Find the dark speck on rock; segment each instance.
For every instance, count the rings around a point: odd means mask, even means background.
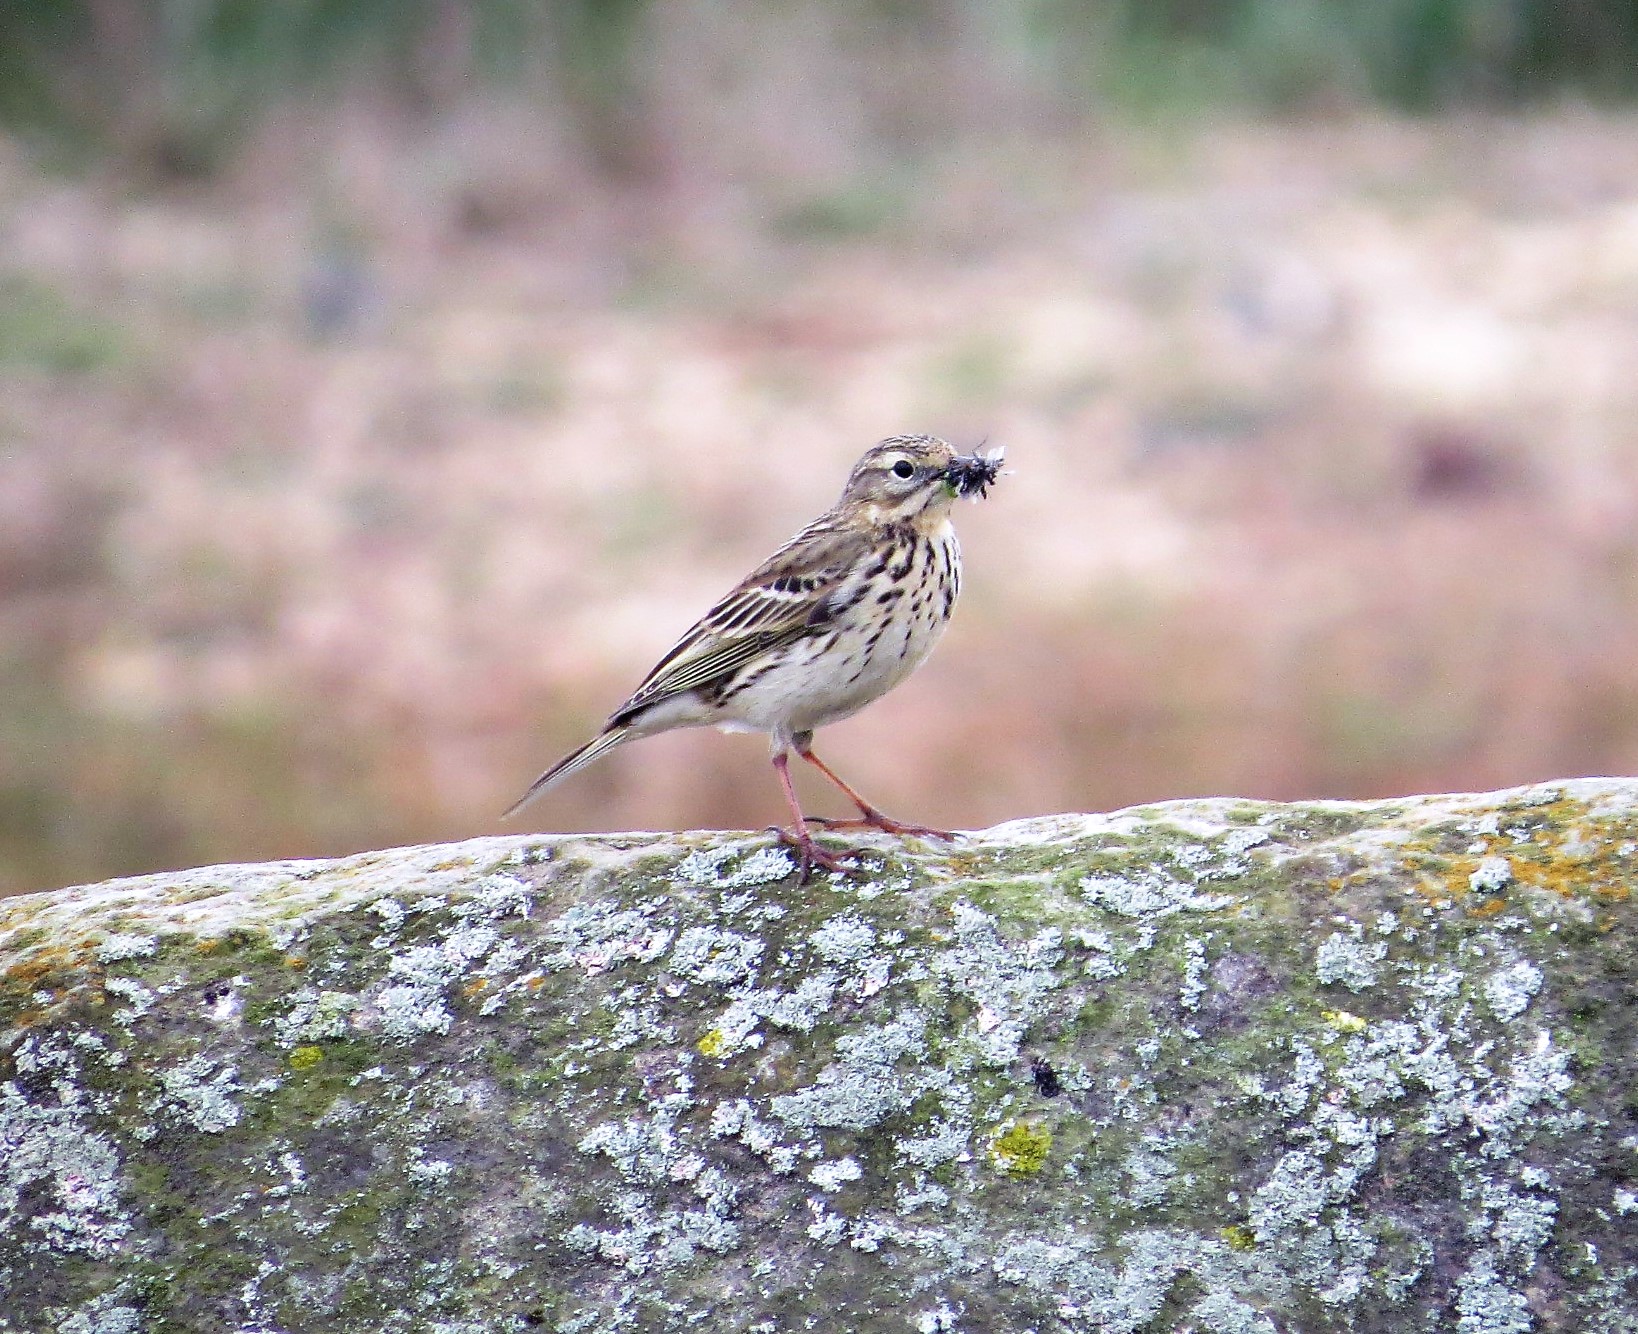
[[[1037,1090],[1043,1097],[1054,1098],[1061,1094],[1062,1087],[1056,1072],[1046,1059],[1036,1055],[1031,1060],[1031,1074]]]

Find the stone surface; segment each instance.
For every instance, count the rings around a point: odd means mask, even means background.
[[[0,901],[0,1330],[94,1334],[687,1330],[1280,1332],[1450,1330],[1465,1334],[1638,1330],[1638,1101],[1632,1089],[1637,782],[1590,779],[1486,795],[1292,806],[1218,799],[1020,822],[970,836],[953,850],[883,839],[861,873],[800,888],[766,835],[511,836],[314,862],[207,868]]]

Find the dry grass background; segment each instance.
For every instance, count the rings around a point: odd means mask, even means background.
[[[1005,443],[1013,471],[985,504],[960,511],[969,580],[954,627],[929,666],[898,693],[822,737],[821,753],[892,813],[950,825],[1196,794],[1342,798],[1638,769],[1638,116],[1571,110],[1410,120],[1361,111],[1304,122],[1236,118],[1071,129],[864,171],[834,123],[804,141],[800,123],[698,124],[625,181],[554,138],[551,119],[517,99],[471,98],[417,121],[362,99],[272,116],[215,177],[155,185],[118,168],[55,175],[16,141],[0,141],[0,893],[200,861],[299,855],[484,832],[540,767],[586,736],[706,603],[833,498],[856,453],[882,435],[910,429]],[[695,732],[621,751],[530,811],[529,828],[763,826],[782,813],[761,740]]]

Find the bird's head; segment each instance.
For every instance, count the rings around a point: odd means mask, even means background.
[[[926,516],[942,516],[959,496],[983,496],[999,474],[1003,450],[961,457],[946,441],[926,434],[889,437],[871,448],[854,467],[844,490],[841,505],[883,523],[916,520]]]

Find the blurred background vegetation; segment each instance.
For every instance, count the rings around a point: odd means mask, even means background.
[[[0,893],[210,860],[306,855],[480,832],[546,762],[583,738],[709,600],[826,503],[865,444],[900,429],[1006,442],[1015,471],[986,505],[962,510],[969,588],[947,644],[912,684],[828,737],[827,757],[894,813],[954,825],[1204,793],[1339,798],[1638,769],[1638,4],[1571,0],[288,0],[12,0],[0,10]],[[528,825],[563,829],[767,824],[782,812],[759,740],[668,736],[621,753],[532,809]]]

